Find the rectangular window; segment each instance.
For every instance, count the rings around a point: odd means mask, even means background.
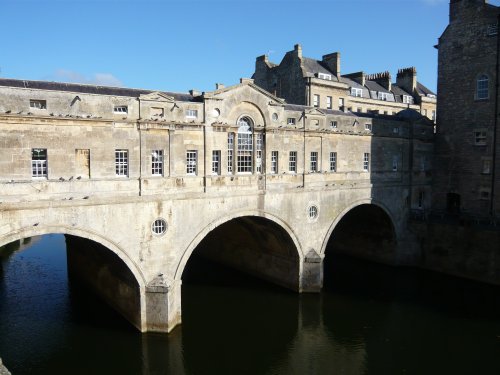
[[[228,139],[227,158],[227,169],[228,173],[232,173],[233,172],[234,158],[234,133],[228,133]]]
[[[423,116],[427,116],[427,109],[423,109],[422,112],[422,114]]]
[[[192,119],[197,118],[198,114],[198,111],[194,109],[187,109],[185,112],[185,114],[186,118],[190,118]]]
[[[271,154],[271,168],[270,173],[274,174],[278,173],[278,151],[272,151]]]
[[[318,73],[318,78],[329,80],[331,80],[331,75],[329,74],[322,73]]]
[[[257,133],[256,136],[256,172],[258,173],[262,173],[262,156],[263,152],[264,136],[262,133]]]
[[[337,121],[330,121],[330,127],[334,129],[337,129],[338,125]]]
[[[365,126],[365,130],[367,130],[371,131],[372,129],[372,124],[368,123],[366,123]]]
[[[128,106],[114,106],[114,110],[113,111],[114,113],[123,114],[127,114],[128,112]]]
[[[287,124],[290,125],[295,125],[296,121],[296,119],[294,118],[288,118],[287,120]]]
[[[47,149],[35,148],[31,151],[32,177],[35,178],[48,178],[47,161]]]
[[[289,172],[294,173],[298,172],[297,171],[297,152],[295,151],[290,151],[289,156]]]
[[[128,165],[128,150],[122,149],[116,149],[115,152],[115,168],[116,176],[121,176],[128,177],[129,170]]]
[[[213,150],[212,153],[212,174],[215,175],[220,175],[221,173],[220,163],[221,161],[221,151],[219,150]]]
[[[337,168],[337,152],[330,152],[330,172],[336,172]]]
[[[252,133],[247,133],[239,132],[237,135],[237,173],[252,173],[253,153],[253,142]]]
[[[392,163],[392,171],[397,171],[398,169],[398,158],[399,160],[398,156],[393,156]]]
[[[326,99],[326,108],[328,109],[332,109],[332,98],[331,96],[327,96]]]
[[[360,88],[356,88],[352,87],[351,90],[351,96],[360,97],[362,97],[362,89]]]
[[[491,172],[491,161],[489,160],[483,160],[482,173],[485,174],[490,174]]]
[[[311,152],[310,155],[310,168],[311,172],[317,172],[318,170],[318,153],[316,152]]]
[[[475,145],[479,146],[483,146],[486,145],[486,131],[475,131],[474,133]]]
[[[395,134],[399,134],[399,127],[394,127],[393,130],[394,135]]]
[[[159,176],[163,176],[164,156],[163,150],[152,150],[151,156],[152,164],[151,163],[152,169],[152,175]]]
[[[46,100],[40,100],[30,99],[30,108],[37,109],[45,109],[47,108],[46,104]]]
[[[434,109],[432,112],[432,116],[431,118],[435,123],[436,119],[436,112]]]
[[[314,96],[313,94],[313,106],[315,107],[319,107],[320,100],[320,96],[315,94]]]
[[[420,170],[421,172],[425,172],[427,167],[427,158],[424,156],[422,156],[420,162]]]
[[[408,104],[413,104],[413,97],[408,95],[403,95],[403,103]]]
[[[380,100],[387,101],[389,98],[389,94],[384,92],[378,92],[377,98]]]
[[[345,98],[339,98],[339,110],[343,111],[344,109],[344,104],[345,106],[344,99]]]
[[[369,153],[364,153],[363,162],[363,171],[369,171],[370,155]]]
[[[186,171],[187,175],[196,175],[197,173],[197,151],[195,150],[188,150],[186,153]]]

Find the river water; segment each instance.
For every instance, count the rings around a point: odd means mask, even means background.
[[[407,269],[395,269],[337,257],[326,270],[327,284],[320,295],[300,295],[201,261],[192,263],[183,285],[183,324],[169,335],[141,334],[96,297],[67,281],[65,240],[63,235],[48,235],[34,239],[22,249],[11,253],[4,248],[0,260],[0,356],[13,375],[32,374],[405,374],[500,374],[500,289],[431,273]]]

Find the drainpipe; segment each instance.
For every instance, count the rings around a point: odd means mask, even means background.
[[[493,139],[492,162],[491,185],[490,208],[490,216],[494,219],[495,212],[494,211],[495,190],[496,162],[497,134],[498,122],[498,107],[499,85],[499,78],[500,58],[499,54],[500,50],[500,39],[497,33],[496,59],[495,86],[494,126],[493,133]],[[497,17],[497,26],[500,22],[500,14]]]

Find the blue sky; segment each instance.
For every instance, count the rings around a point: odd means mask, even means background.
[[[216,81],[228,85],[237,83],[240,77],[250,77],[253,72],[256,56],[268,53],[271,61],[279,63],[285,52],[293,49],[294,44],[301,43],[304,56],[320,59],[323,54],[341,51],[343,74],[361,70],[372,73],[389,70],[394,78],[398,68],[416,66],[420,82],[435,90],[437,71],[437,52],[433,47],[448,23],[448,0],[184,0],[134,0],[86,0],[0,0],[0,33],[3,37],[0,52],[0,76],[21,79],[71,81],[183,92],[193,89],[212,91]]]

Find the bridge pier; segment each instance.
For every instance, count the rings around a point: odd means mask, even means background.
[[[179,280],[175,280],[169,283],[161,274],[147,284],[145,293],[146,317],[145,327],[141,331],[165,333],[172,331],[175,327],[181,323],[181,285],[183,283]]]

